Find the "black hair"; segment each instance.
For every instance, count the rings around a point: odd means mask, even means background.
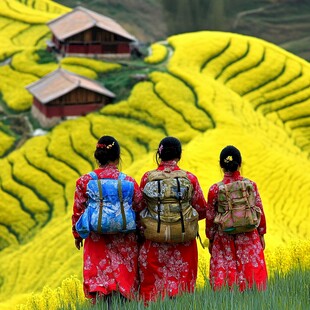
[[[119,144],[115,138],[111,136],[103,136],[98,140],[94,154],[95,159],[99,162],[99,164],[103,166],[104,165],[108,164],[109,162],[113,162],[117,160],[120,160],[120,148]]]
[[[177,138],[168,136],[170,137],[168,137],[163,138],[159,144],[158,149],[156,153],[156,161],[158,165],[160,160],[165,161],[167,161],[175,159],[181,159],[182,148],[181,143]]]
[[[237,171],[239,166],[241,166],[242,160],[241,154],[239,150],[235,147],[231,145],[228,145],[221,151],[220,156],[220,165],[225,171],[229,171],[232,172]]]

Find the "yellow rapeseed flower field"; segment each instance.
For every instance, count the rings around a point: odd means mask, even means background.
[[[96,72],[97,73],[105,73],[110,71],[114,71],[120,69],[121,69],[121,65],[116,63],[112,63],[100,61],[94,60],[96,59],[91,59],[79,57],[66,57],[60,60],[61,65],[75,65],[87,68],[92,70]]]
[[[0,157],[4,157],[3,156],[9,149],[13,147],[15,141],[14,137],[13,137],[6,133],[2,131],[1,132],[1,127],[0,129],[0,139],[1,143],[0,148]]]
[[[155,43],[150,46],[150,55],[149,55],[146,57],[144,59],[145,62],[151,64],[157,64],[163,62],[166,58],[169,52],[167,47],[164,45],[160,43]]]
[[[6,65],[0,67],[0,76],[1,80],[0,89],[4,100],[8,108],[15,111],[20,112],[29,110],[32,104],[32,97],[25,87],[41,78],[56,69],[60,66],[77,74],[83,75],[89,78],[96,79],[98,74],[121,68],[121,65],[113,63],[72,57],[62,60],[58,63],[54,62],[46,63],[40,63],[39,60],[38,50],[46,48],[46,40],[50,39],[51,35],[50,30],[45,23],[63,14],[72,10],[49,0],[32,0],[30,1],[4,0],[0,2],[0,36],[1,42],[0,61],[5,61]],[[18,79],[19,83],[15,83]]]
[[[218,160],[221,149],[228,144],[236,145],[241,151],[243,156],[242,174],[257,182],[267,218],[266,255],[269,272],[279,271],[284,273],[295,267],[310,268],[309,247],[309,234],[310,160],[309,110],[310,106],[309,82],[310,68],[309,63],[269,43],[256,38],[229,33],[204,31],[179,35],[168,38],[167,48],[174,50],[162,71],[150,73],[149,80],[136,84],[128,99],[107,106],[97,112],[76,119],[63,122],[44,136],[31,138],[20,148],[0,159],[0,213],[2,221],[0,227],[0,308],[6,310],[14,309],[17,304],[22,310],[35,305],[40,309],[53,309],[59,301],[70,302],[75,299],[84,299],[81,292],[82,252],[75,249],[71,231],[71,214],[75,182],[80,175],[93,169],[96,165],[93,155],[95,143],[100,136],[107,134],[115,136],[122,146],[122,170],[139,181],[145,171],[156,167],[154,154],[160,140],[167,135],[174,135],[183,142],[182,167],[196,174],[205,194],[213,183],[219,181],[222,176]],[[24,54],[14,55],[13,60],[18,70],[4,66],[0,68],[0,75],[6,78],[0,91],[7,105],[15,107],[18,112],[31,106],[31,101],[21,90],[23,85],[38,78],[30,73],[29,66],[38,65],[34,46],[21,49],[21,53],[28,53],[33,48],[28,67]],[[46,0],[29,0],[25,5],[18,1],[15,12],[8,12],[7,0],[2,3],[3,18],[13,18],[20,22],[23,15],[22,8],[29,5],[27,20],[33,18],[32,24],[37,24],[50,13],[39,16],[42,10],[56,15],[67,11],[61,7],[50,10],[54,2]],[[209,253],[199,245],[199,267],[198,286],[203,285],[208,277]],[[82,68],[84,74],[93,74],[88,62],[72,59],[67,65]],[[206,245],[203,220],[199,227],[203,241]],[[3,55],[10,55],[10,48]],[[40,32],[39,38],[46,37]]]

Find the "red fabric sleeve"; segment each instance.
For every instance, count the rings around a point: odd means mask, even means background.
[[[142,209],[142,192],[138,184],[132,177],[126,176],[126,180],[128,180],[134,183],[134,193],[133,198],[132,209],[137,212],[141,211]]]
[[[262,213],[261,214],[261,220],[259,225],[257,229],[259,234],[262,235],[266,234],[267,229],[266,226],[266,220],[264,212],[261,198],[257,188],[257,186],[255,182],[252,182],[252,184],[253,184],[256,196],[256,207],[257,205],[260,209]]]
[[[87,185],[88,181],[92,178],[88,175],[83,175],[83,176],[79,178],[76,182],[76,184],[74,196],[73,213],[72,218],[72,232],[75,239],[81,238],[80,237],[78,233],[77,233],[75,229],[75,225],[78,220],[80,217],[84,212],[86,207],[86,203],[88,198],[86,192]]]
[[[208,196],[206,212],[206,235],[209,240],[213,240],[214,238],[215,233],[217,230],[217,225],[214,224],[214,220],[216,213],[217,209],[216,204],[218,192],[218,186],[219,185],[215,184],[210,187],[210,188],[208,192]]]
[[[204,195],[198,180],[196,176],[189,172],[187,172],[188,177],[190,180],[193,186],[194,190],[193,196],[191,202],[192,206],[195,208],[199,215],[199,220],[201,220],[205,218],[206,216],[206,209],[207,203],[204,197]]]
[[[143,190],[147,182],[148,176],[150,172],[151,171],[147,172],[142,176],[140,183],[140,187],[142,195],[143,197]],[[145,199],[142,199],[141,208],[141,210],[145,209],[147,207],[147,203],[146,203]]]

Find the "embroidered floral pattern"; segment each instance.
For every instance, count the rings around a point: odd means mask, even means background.
[[[116,290],[120,292],[127,298],[131,298],[137,293],[138,277],[138,247],[136,233],[101,235],[91,232],[90,236],[84,240],[84,265],[83,269],[84,283],[84,291],[86,297],[92,298],[96,292],[108,294]],[[79,178],[76,183],[75,197],[74,201],[72,221],[73,226],[84,211],[86,207],[87,196],[86,193],[87,184],[91,177],[87,174]],[[99,178],[108,178],[117,179],[119,174],[118,170],[115,166],[109,165],[103,168],[95,170]],[[137,211],[141,210],[141,205],[142,195],[138,184],[130,177],[126,175],[126,180],[132,181],[134,185],[133,209]],[[78,237],[77,233],[73,230],[74,237]]]
[[[217,226],[213,222],[217,210],[216,210],[218,191],[218,184],[212,185],[209,190],[206,217],[206,234],[209,239],[214,240],[213,243],[210,265],[210,281],[211,285],[215,290],[225,285],[238,285],[240,290],[251,287],[255,284],[258,288],[263,289],[266,287],[267,277],[267,273],[263,250],[260,239],[259,234],[266,234],[266,221],[260,196],[255,183],[251,181],[255,189],[256,201],[256,205],[261,209],[262,213],[261,221],[258,229],[252,232],[244,233],[233,235],[229,235],[217,230]],[[223,181],[225,184],[242,179],[238,171],[233,173],[225,173]]]
[[[147,302],[151,300],[155,300],[160,296],[174,296],[178,294],[182,291],[187,291],[191,292],[194,290],[197,276],[198,254],[196,240],[184,243],[177,244],[157,243],[146,240],[141,247],[139,257],[140,291],[141,297]],[[194,194],[191,201],[192,206],[198,211],[200,220],[205,218],[206,204],[201,188],[197,179],[193,174],[187,172],[187,175],[193,185],[194,190]],[[179,169],[175,161],[162,162],[157,169],[162,170],[168,167],[174,170]],[[148,172],[142,177],[141,184],[142,190],[147,182]],[[145,202],[143,207],[146,207]]]

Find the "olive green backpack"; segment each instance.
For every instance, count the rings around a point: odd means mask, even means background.
[[[218,211],[215,217],[214,223],[218,225],[219,229],[224,232],[230,234],[234,234],[253,231],[257,228],[260,222],[261,215],[261,211],[259,207],[255,205],[255,192],[253,186],[249,179],[240,180],[226,184],[222,182],[217,183],[219,187],[218,198]]]

